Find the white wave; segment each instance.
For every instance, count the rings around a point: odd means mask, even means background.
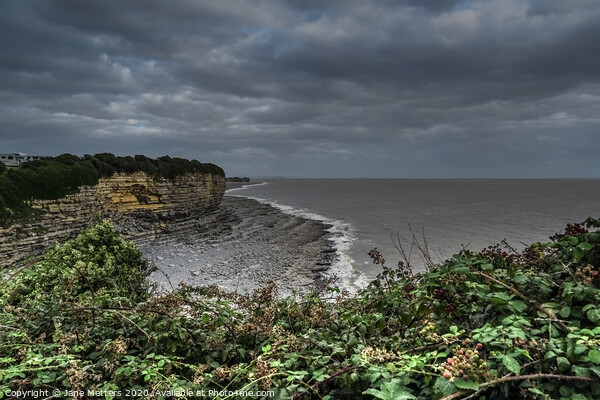
[[[259,183],[243,185],[241,187],[235,188],[231,188],[226,190],[225,193],[228,194],[232,192],[235,192],[243,190],[249,188],[259,186],[263,186],[268,184],[268,182],[261,182],[263,183]]]
[[[371,280],[363,273],[353,267],[355,260],[349,255],[349,251],[356,238],[353,231],[352,225],[343,221],[332,219],[312,212],[306,209],[296,208],[292,206],[284,205],[272,200],[251,196],[246,196],[239,194],[231,195],[228,190],[227,194],[233,197],[242,197],[254,200],[277,209],[289,215],[309,220],[320,222],[330,226],[326,230],[328,233],[328,239],[336,250],[336,256],[335,260],[325,274],[327,276],[331,276],[336,275],[339,279],[338,284],[341,289],[345,289],[354,294],[368,285]],[[251,186],[255,186],[267,184],[265,181],[264,183],[246,186],[241,189]]]

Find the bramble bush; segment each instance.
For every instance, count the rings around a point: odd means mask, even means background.
[[[335,287],[335,279],[310,292],[280,299],[273,283],[249,295],[239,295],[212,287],[198,288],[182,285],[166,295],[154,292],[144,278],[150,269],[135,246],[119,237],[108,223],[99,224],[76,238],[47,252],[39,262],[13,272],[0,286],[0,397],[6,389],[139,390],[149,398],[162,398],[158,390],[225,390],[214,399],[244,398],[234,390],[271,391],[268,398],[287,399],[537,399],[600,399],[600,220],[588,219],[585,223],[570,225],[548,243],[535,243],[521,252],[495,245],[478,252],[464,250],[426,272],[415,275],[405,262],[391,269],[376,249],[369,254],[382,268],[381,274],[357,296],[351,297]]]

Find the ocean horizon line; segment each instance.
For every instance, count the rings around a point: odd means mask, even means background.
[[[467,180],[471,181],[480,180],[518,180],[522,181],[529,180],[600,180],[600,177],[310,177],[268,176],[250,176],[249,179],[251,180]]]

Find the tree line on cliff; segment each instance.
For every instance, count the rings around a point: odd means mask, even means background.
[[[121,157],[108,153],[80,156],[65,154],[52,158],[25,163],[19,168],[8,168],[0,162],[0,225],[4,226],[12,221],[25,219],[35,215],[36,211],[30,207],[29,202],[36,199],[45,200],[52,200],[61,198],[70,193],[76,192],[81,185],[96,185],[100,177],[109,177],[116,173],[132,173],[142,171],[157,179],[174,179],[178,176],[188,173],[209,173],[224,177],[225,173],[221,168],[214,164],[165,156],[154,159],[141,155]]]
[[[377,278],[354,298],[336,288],[334,279],[307,293],[281,299],[272,283],[250,295],[239,295],[213,287],[197,288],[182,284],[169,293],[155,293],[144,277],[154,269],[144,260],[136,246],[120,237],[108,223],[101,223],[73,239],[48,251],[41,259],[12,272],[0,285],[0,398],[8,390],[69,390],[74,393],[102,392],[107,399],[126,397],[129,390],[148,398],[166,398],[161,393],[178,391],[186,399],[186,393],[215,393],[213,399],[244,398],[250,391],[279,399],[406,399],[462,400],[556,399],[594,400],[600,397],[600,220],[588,219],[582,224],[569,225],[547,243],[534,243],[520,252],[505,245],[491,246],[479,252],[464,250],[423,273],[414,273],[404,261],[391,269],[378,251],[371,251],[372,260],[383,268]]]

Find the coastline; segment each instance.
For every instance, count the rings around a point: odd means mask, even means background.
[[[333,243],[328,237],[328,224],[291,215],[275,208],[252,199],[225,195],[219,209],[198,222],[197,233],[184,237],[159,237],[156,241],[139,246],[143,254],[151,263],[158,266],[160,270],[150,275],[150,280],[157,283],[160,290],[170,290],[171,286],[175,287],[181,282],[195,286],[205,286],[215,284],[221,288],[244,294],[265,286],[271,281],[275,283],[281,296],[291,295],[294,290],[306,291],[322,282],[335,258]]]

